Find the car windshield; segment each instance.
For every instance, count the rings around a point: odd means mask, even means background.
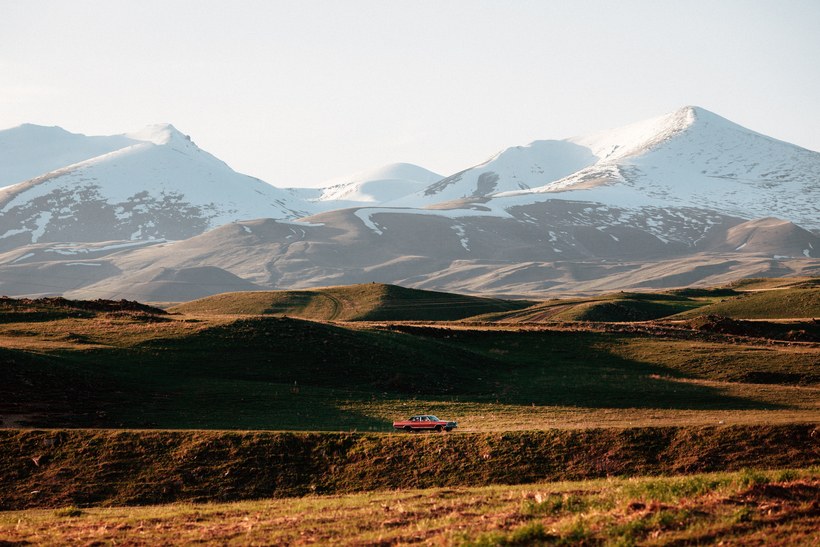
[[[428,416],[428,418],[430,421],[441,421],[435,416],[432,415]]]

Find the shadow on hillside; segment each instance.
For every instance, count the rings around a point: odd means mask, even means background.
[[[253,381],[228,381],[209,379],[199,379],[165,392],[159,392],[153,400],[131,408],[112,412],[111,418],[130,427],[185,428],[200,429],[302,430],[307,431],[384,431],[392,428],[392,423],[365,415],[357,411],[340,408],[339,401],[366,399],[366,394],[345,391]]]
[[[720,387],[688,382],[678,370],[617,356],[612,349],[619,337],[588,332],[511,332],[402,327],[402,332],[354,329],[290,319],[264,318],[237,321],[226,326],[212,327],[181,338],[155,338],[138,346],[61,352],[45,356],[0,351],[6,363],[0,370],[4,386],[18,386],[4,391],[7,401],[25,401],[27,408],[38,408],[55,421],[33,424],[44,426],[235,429],[346,430],[390,430],[390,423],[350,410],[345,401],[421,398],[520,405],[697,410],[730,410],[794,408],[762,397],[739,397]]]
[[[618,343],[614,338],[594,333],[572,332],[510,332],[448,331],[441,341],[496,358],[496,366],[484,370],[481,375],[462,382],[463,401],[492,402],[511,404],[577,406],[592,408],[641,408],[711,410],[781,409],[789,406],[764,400],[734,396],[727,393],[727,389],[689,382],[679,371],[655,364],[623,358],[607,350],[607,344]]]

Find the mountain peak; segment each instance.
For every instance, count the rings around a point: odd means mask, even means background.
[[[696,118],[704,114],[708,114],[712,115],[714,114],[705,109],[701,107],[694,105],[688,105],[682,107],[675,111],[676,114],[683,116],[687,116],[691,118]]]
[[[187,142],[193,144],[190,137],[177,130],[171,123],[159,123],[147,126],[137,131],[126,133],[127,137],[139,141],[150,142],[157,145],[164,145]]]
[[[748,131],[734,123],[704,108],[693,105],[688,105],[666,114],[627,125],[582,136],[572,137],[568,141],[587,147],[602,161],[615,161],[631,156],[641,155],[674,137],[695,128],[700,129],[710,126],[713,130],[720,126]]]
[[[676,111],[676,114],[681,117],[685,117],[692,122],[690,125],[700,122],[716,122],[737,127],[742,127],[711,111],[699,106],[691,105],[683,107]]]

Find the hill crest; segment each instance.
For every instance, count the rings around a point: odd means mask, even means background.
[[[175,312],[220,315],[244,314],[289,316],[315,320],[339,320],[350,321],[373,320],[456,320],[480,314],[520,309],[532,303],[524,301],[502,300],[407,288],[390,284],[370,283],[353,285],[324,287],[300,290],[238,292],[215,295],[176,306],[169,310]]]

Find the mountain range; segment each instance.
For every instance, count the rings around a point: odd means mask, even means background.
[[[331,181],[323,188],[278,188],[234,171],[170,125],[152,126],[137,132],[105,137],[77,135],[56,127],[25,125],[0,132],[0,292],[9,295],[63,294],[70,297],[181,301],[226,291],[321,286],[375,281],[459,292],[526,296],[721,283],[748,276],[818,275],[820,262],[820,153],[764,136],[699,107],[685,107],[669,114],[620,128],[562,140],[545,140],[508,148],[484,162],[445,177],[414,165],[398,163]]]

